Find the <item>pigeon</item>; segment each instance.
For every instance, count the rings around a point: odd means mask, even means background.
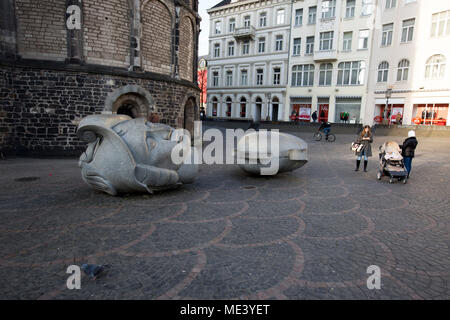
[[[81,268],[85,273],[87,275],[93,280],[94,280],[107,268],[111,268],[111,265],[105,265],[87,264],[83,264],[81,267]]]

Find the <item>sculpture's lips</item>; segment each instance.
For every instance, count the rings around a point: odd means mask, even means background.
[[[94,143],[90,144],[80,159],[80,166],[82,166],[82,163],[88,163],[92,162],[97,151],[101,143],[101,139],[99,138],[97,138],[97,139]]]
[[[83,176],[85,180],[90,186],[96,190],[108,193],[114,195],[116,194],[116,192],[109,181],[98,173],[97,172],[89,171],[85,171],[83,175]]]

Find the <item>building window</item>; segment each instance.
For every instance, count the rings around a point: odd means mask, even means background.
[[[314,48],[314,36],[308,36],[306,40],[306,48],[305,53],[306,55],[310,55],[313,54]]]
[[[258,52],[260,53],[264,53],[265,51],[265,37],[261,37],[260,39],[259,37],[258,46]]]
[[[397,81],[405,81],[408,79],[409,67],[409,60],[405,59],[403,59],[399,62],[397,72]]]
[[[232,100],[229,96],[226,100],[226,115],[227,117],[231,117],[232,109]]]
[[[317,7],[315,6],[311,6],[313,7],[309,7],[308,16],[308,24],[315,24],[316,22]]]
[[[415,20],[414,18],[412,19],[404,20],[403,23],[402,27],[402,31],[401,42],[403,43],[412,41],[414,29]]]
[[[241,85],[243,86],[247,86],[248,82],[248,71],[246,69],[242,69],[244,70],[241,70]]]
[[[368,47],[369,34],[369,30],[360,30],[359,33],[358,49],[367,49]]]
[[[281,82],[281,68],[274,68],[273,71],[274,72],[273,75],[273,84],[275,85],[279,85]]]
[[[283,37],[282,35],[278,35],[276,36],[275,51],[282,51],[283,49]]]
[[[320,65],[319,76],[319,85],[324,86],[329,86],[331,85],[332,75],[332,69],[333,67],[331,63],[323,63]]]
[[[449,11],[445,11],[438,13],[432,15],[431,37],[435,37],[448,36],[450,35],[450,9]]]
[[[277,23],[278,25],[286,23],[285,22],[285,11],[284,9],[281,9],[277,10]]]
[[[386,9],[395,8],[396,6],[396,0],[385,0],[385,7]]]
[[[245,97],[242,97],[240,101],[240,116],[244,118],[246,117],[246,107],[247,101]]]
[[[222,22],[218,21],[216,22],[215,23],[215,34],[220,34],[221,32],[221,23]]]
[[[446,58],[442,55],[434,55],[428,59],[426,63],[425,76],[426,79],[440,79],[444,78],[445,72],[446,62]]]
[[[346,3],[346,12],[345,17],[348,18],[353,18],[355,14],[355,0],[347,0]]]
[[[338,72],[337,85],[359,85],[364,83],[365,61],[353,61],[351,62],[343,62],[339,63],[338,68]]]
[[[249,40],[245,40],[243,43],[242,50],[242,54],[244,55],[248,55],[249,53],[250,46],[250,42]]]
[[[219,86],[219,73],[216,71],[214,71],[213,74],[213,87],[215,87]]]
[[[231,71],[227,71],[226,74],[226,85],[228,86],[232,86],[233,84],[233,72]]]
[[[263,85],[264,77],[264,70],[262,69],[257,69],[256,80],[256,84],[259,85]]]
[[[249,16],[245,16],[244,19],[244,28],[250,28],[250,21],[251,17]]]
[[[324,32],[320,33],[320,45],[319,50],[322,51],[332,50],[333,44],[333,38],[334,32],[332,31],[328,31],[330,32]]]
[[[323,0],[322,3],[322,19],[326,19],[333,18],[335,17],[336,1],[337,0]]]
[[[220,44],[215,44],[214,47],[214,56],[215,58],[220,57]]]
[[[313,86],[314,82],[314,65],[312,64],[307,64],[303,65],[294,65],[292,68],[292,77],[291,82],[292,86]]]
[[[229,20],[229,32],[232,33],[235,31],[235,27],[236,23],[234,18],[233,18]]]
[[[228,45],[228,56],[234,56],[234,42],[229,42]]]
[[[301,38],[295,38],[293,41],[293,54],[294,56],[299,55],[300,55],[301,49]]]
[[[303,21],[303,9],[297,9],[295,12],[295,26],[301,26]]]
[[[351,32],[344,32],[343,37],[343,51],[351,51],[352,49],[352,37],[353,33]]]
[[[364,16],[371,15],[373,11],[373,1],[375,0],[362,0],[362,8],[361,15]]]
[[[383,25],[382,30],[382,41],[381,46],[388,46],[392,44],[393,28],[393,23],[391,23],[389,24]]]
[[[377,82],[387,82],[388,78],[389,63],[385,61],[384,61],[378,65],[378,75]]]
[[[259,17],[259,27],[266,27],[267,23],[267,14],[266,12],[262,12]]]
[[[218,101],[216,97],[215,96],[212,100],[212,116],[217,116],[218,105]]]

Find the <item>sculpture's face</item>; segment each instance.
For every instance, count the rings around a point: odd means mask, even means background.
[[[171,159],[171,151],[177,142],[169,140],[173,128],[162,124],[154,124],[142,118],[132,119],[128,117],[98,115],[87,117],[80,122],[78,135],[84,140],[89,142],[86,152],[81,156],[79,164],[82,169],[82,179],[94,189],[114,195],[121,192],[138,191],[145,192],[166,187],[179,182],[177,171],[181,165],[174,165]]]

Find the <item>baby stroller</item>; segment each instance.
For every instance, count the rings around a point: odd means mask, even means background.
[[[384,176],[389,176],[391,184],[396,179],[403,182],[403,184],[406,184],[408,177],[408,173],[405,167],[402,155],[401,154],[401,149],[397,143],[393,141],[388,141],[383,144],[379,149],[380,153],[379,154],[380,163],[379,161],[379,170],[377,173],[377,179],[380,180]]]

